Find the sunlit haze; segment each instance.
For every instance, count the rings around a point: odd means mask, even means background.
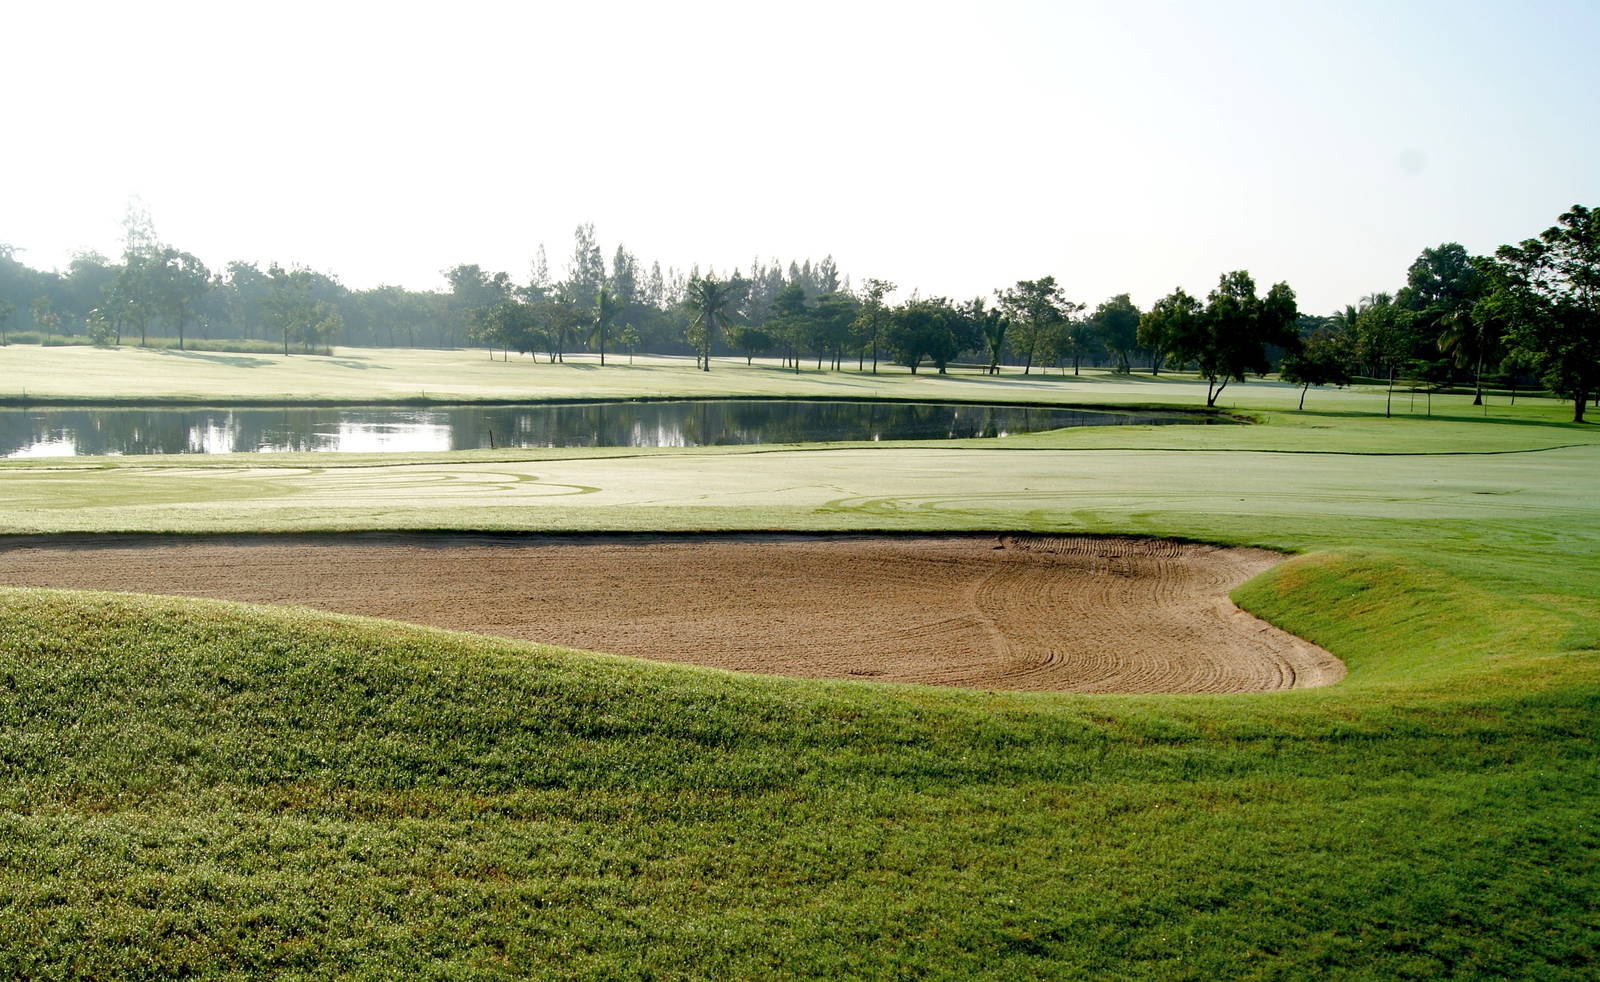
[[[231,258],[301,264],[335,274],[347,285],[443,288],[442,269],[472,262],[524,279],[542,242],[559,277],[579,222],[593,222],[607,257],[620,241],[647,263],[748,268],[751,260],[835,257],[843,272],[959,299],[1047,273],[1088,304],[1125,291],[1143,306],[1178,285],[1203,294],[1225,269],[1248,268],[1260,283],[1289,280],[1306,311],[1325,312],[1374,290],[1395,288],[1421,248],[1453,240],[1478,253],[1537,233],[1573,202],[1595,203],[1600,143],[1593,124],[1600,4],[832,3],[800,4],[22,4],[7,9],[8,142],[0,200],[0,235],[30,267],[63,267],[77,249],[119,253],[122,215],[134,195],[150,210],[160,237],[218,267]]]

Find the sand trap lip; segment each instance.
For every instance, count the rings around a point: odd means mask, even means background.
[[[1150,539],[1069,536],[633,535],[572,537],[366,534],[173,538],[159,536],[31,537],[0,544],[0,584],[203,596],[261,603],[292,604],[654,659],[768,674],[917,683],[988,689],[1121,693],[1248,692],[1327,685],[1344,677],[1345,667],[1331,654],[1239,610],[1226,597],[1232,588],[1284,559],[1278,553]]]

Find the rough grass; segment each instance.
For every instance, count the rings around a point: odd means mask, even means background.
[[[991,445],[759,452],[469,455],[447,461],[305,460],[246,470],[239,462],[0,467],[0,526],[8,529],[571,528],[989,528],[1151,533],[1276,546],[1302,553],[1235,592],[1239,604],[1334,651],[1351,667],[1346,681],[1325,689],[1252,696],[1093,697],[972,692],[735,676],[318,614],[195,601],[18,590],[0,592],[0,977],[504,977],[1593,978],[1600,970],[1600,760],[1594,739],[1600,711],[1600,441],[1539,405],[1481,423],[1457,396],[1434,400],[1445,420],[1373,418],[1371,393],[1331,394],[1319,414],[1283,412],[1272,387],[1250,385],[1262,426],[1054,433]]]

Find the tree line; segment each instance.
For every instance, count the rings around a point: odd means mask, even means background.
[[[787,369],[878,371],[881,362],[944,373],[959,360],[973,360],[986,374],[1017,364],[1024,375],[1053,366],[1064,372],[1098,364],[1120,373],[1192,369],[1207,381],[1210,406],[1230,382],[1274,371],[1306,389],[1364,378],[1388,382],[1391,396],[1398,377],[1438,387],[1469,378],[1481,403],[1484,384],[1534,378],[1575,405],[1574,420],[1600,391],[1600,223],[1590,209],[1576,205],[1541,235],[1478,257],[1454,242],[1423,250],[1396,293],[1375,292],[1327,316],[1302,314],[1289,284],[1278,282],[1261,295],[1248,271],[1228,271],[1202,300],[1178,288],[1143,311],[1123,293],[1090,307],[1070,299],[1051,275],[964,300],[913,294],[891,305],[895,284],[869,277],[854,289],[832,260],[753,263],[726,276],[645,265],[621,244],[607,261],[590,224],[579,225],[562,278],[553,278],[542,246],[525,282],[468,263],[443,271],[446,290],[416,291],[390,286],[350,291],[329,275],[302,268],[234,262],[215,273],[191,254],[158,242],[147,215],[130,209],[120,261],[83,253],[63,273],[31,271],[0,246],[0,340],[19,311],[44,335],[78,333],[96,344],[146,343],[158,328],[183,346],[192,336],[270,341],[284,352],[321,350],[332,344],[453,348],[473,343],[508,360],[512,351],[561,363],[570,352],[591,352],[604,364],[624,351],[691,354],[709,372],[713,354],[778,357]]]
[[[333,275],[301,267],[238,261],[213,270],[191,253],[159,240],[148,215],[135,207],[124,222],[124,249],[115,261],[93,251],[75,255],[64,271],[40,271],[23,264],[12,247],[0,245],[0,344],[16,331],[31,335],[25,339],[114,345],[163,343],[186,348],[198,340],[272,344],[285,353],[324,350],[331,344],[383,347],[450,348],[521,338],[535,327],[542,340],[537,348],[561,359],[568,350],[611,351],[615,345],[661,353],[688,353],[691,315],[684,304],[690,282],[700,277],[698,266],[685,272],[642,261],[620,244],[607,263],[590,225],[579,225],[564,277],[553,279],[542,245],[525,284],[516,284],[510,275],[465,263],[442,272],[443,290],[413,290],[390,285],[358,290],[347,288]],[[831,256],[820,260],[752,262],[750,278],[755,284],[740,315],[760,321],[778,290],[795,285],[809,298],[849,290]],[[592,310],[602,289],[606,292],[604,316],[597,330]],[[506,300],[517,301],[529,310],[489,312]]]
[[[1283,379],[1305,387],[1347,383],[1361,377],[1387,382],[1391,401],[1396,378],[1409,378],[1434,388],[1467,379],[1474,388],[1474,405],[1482,405],[1485,383],[1515,387],[1520,380],[1536,380],[1559,397],[1574,402],[1573,422],[1584,422],[1585,404],[1600,395],[1600,216],[1585,206],[1575,205],[1538,236],[1499,247],[1491,256],[1472,255],[1457,242],[1423,250],[1407,271],[1405,286],[1394,292],[1374,292],[1326,318],[1301,318],[1301,346],[1282,361]]]

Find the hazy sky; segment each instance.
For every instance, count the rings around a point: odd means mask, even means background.
[[[471,261],[524,278],[542,241],[559,276],[577,223],[592,220],[608,256],[619,240],[647,262],[748,267],[751,257],[834,257],[845,272],[960,298],[1049,273],[1089,304],[1126,290],[1143,306],[1179,284],[1202,295],[1225,269],[1248,268],[1261,284],[1288,279],[1308,311],[1325,312],[1376,289],[1394,289],[1421,248],[1455,240],[1478,252],[1538,233],[1574,202],[1599,206],[1600,3],[1189,2],[1013,3],[343,3],[17,3],[6,8],[6,146],[0,172],[0,236],[34,267],[63,266],[74,250],[120,251],[120,222],[132,194],[148,206],[161,238],[217,266],[232,258],[302,263],[337,275],[349,286],[441,287],[443,267]]]

